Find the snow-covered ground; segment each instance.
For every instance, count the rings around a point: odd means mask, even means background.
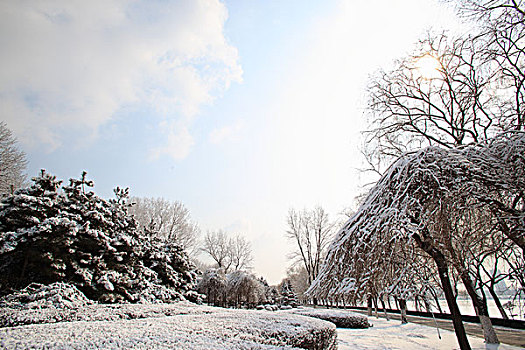
[[[345,310],[303,308],[277,311],[236,310],[213,307],[185,302],[166,304],[100,304],[89,301],[76,288],[62,284],[56,284],[26,291],[0,299],[0,349],[36,348],[57,349],[118,349],[125,348],[148,349],[267,349],[298,348],[335,350],[337,334],[340,349],[453,349],[458,347],[453,332],[441,330],[442,340],[438,339],[436,329],[413,324],[402,325],[397,321],[370,318]],[[373,327],[366,329],[335,328],[334,324],[316,318],[339,320],[345,318],[360,325],[372,323]],[[482,338],[470,337],[473,349],[486,349]],[[508,346],[499,346],[500,350],[518,349]]]
[[[437,331],[435,328],[411,323],[402,325],[400,322],[395,320],[387,321],[385,319],[370,317],[369,322],[374,326],[367,329],[344,329],[338,328],[338,350],[352,350],[356,349],[365,350],[417,350],[440,349],[444,350],[459,349],[454,332],[440,329],[441,339],[439,339]],[[469,336],[469,341],[473,350],[519,350],[520,348],[507,345],[486,345],[483,339],[478,337]]]
[[[58,349],[119,349],[123,348],[154,349],[270,349],[286,347],[331,349],[335,347],[336,330],[333,324],[317,319],[296,315],[264,311],[224,309],[186,303],[166,304],[88,305],[77,308],[14,309],[10,307],[0,308],[0,314],[4,327],[0,329],[0,349],[22,349],[35,348]]]

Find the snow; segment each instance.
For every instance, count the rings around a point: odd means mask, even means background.
[[[133,304],[109,305],[97,304],[76,308],[15,309],[8,307],[0,308],[0,318],[4,327],[0,329],[0,348],[30,348],[34,347],[53,349],[71,348],[94,349],[115,349],[119,348],[158,349],[172,348],[183,349],[243,349],[306,348],[334,349],[336,340],[336,327],[328,322],[298,315],[282,314],[264,311],[224,309],[193,304],[188,302],[171,304]]]
[[[352,350],[356,349],[365,350],[385,349],[394,350],[406,350],[459,349],[455,335],[452,331],[442,330],[440,328],[441,339],[439,339],[437,331],[435,328],[415,324],[411,323],[402,325],[399,321],[388,321],[381,319],[370,319],[373,327],[366,329],[338,329],[338,350]],[[469,336],[469,341],[473,350],[517,350],[521,348],[503,344],[497,345],[487,345],[482,338]]]
[[[368,318],[366,316],[353,312],[346,310],[339,310],[319,308],[301,307],[297,309],[282,311],[289,313],[306,316],[320,319],[334,323],[337,327],[346,328],[369,328]]]
[[[307,292],[310,296],[322,299],[342,297],[364,300],[368,293],[376,296],[389,295],[405,299],[416,292],[412,287],[431,285],[432,277],[437,275],[433,269],[434,263],[427,263],[429,256],[420,254],[422,247],[434,248],[446,255],[459,256],[455,250],[449,251],[460,245],[468,230],[456,229],[453,236],[441,234],[440,215],[448,215],[452,210],[456,213],[447,217],[459,222],[477,210],[511,228],[502,232],[508,242],[518,240],[518,233],[525,231],[525,212],[510,207],[511,200],[500,204],[501,198],[521,198],[525,184],[525,133],[517,132],[502,135],[486,142],[454,149],[442,149],[438,147],[428,147],[419,151],[405,154],[394,163],[374,186],[359,209],[338,232],[328,251],[324,264]],[[468,262],[476,258],[475,254],[464,253],[465,259],[457,258],[452,262],[460,268],[469,271]],[[471,224],[488,230],[491,226],[484,227],[482,222],[473,220]],[[422,298],[431,299],[429,295],[420,293]],[[519,275],[519,267],[512,272]]]
[[[274,312],[249,310],[229,309],[199,305],[188,302],[148,304],[98,304],[88,300],[75,288],[65,284],[55,284],[51,286],[35,285],[0,302],[0,348],[97,349],[118,349],[123,348],[150,349],[257,349],[298,348],[335,349],[337,335],[339,349],[400,349],[404,350],[423,349],[458,349],[454,332],[439,330],[443,339],[439,340],[435,328],[412,324],[401,325],[398,321],[389,321],[373,318],[367,320],[374,326],[367,329],[336,329],[334,325],[328,322],[294,313],[353,317],[354,313],[344,310],[301,308]],[[518,348],[505,345],[493,348],[486,346],[481,338],[469,337],[473,349],[513,350]]]

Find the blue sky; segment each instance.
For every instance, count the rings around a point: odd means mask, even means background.
[[[221,2],[217,0],[143,1],[35,1],[5,1],[0,4],[0,81],[0,112],[28,155],[30,176],[43,167],[65,180],[87,170],[101,196],[110,197],[115,186],[130,186],[132,195],[179,200],[187,206],[203,231],[221,229],[246,236],[252,243],[255,257],[255,272],[275,284],[282,278],[289,263],[285,255],[293,248],[285,238],[287,210],[292,207],[299,209],[322,205],[334,218],[344,209],[355,205],[354,198],[366,179],[359,173],[361,133],[366,124],[362,113],[367,76],[410,50],[411,46],[427,27],[447,27],[456,21],[452,13],[436,0],[308,1],[237,0]]]

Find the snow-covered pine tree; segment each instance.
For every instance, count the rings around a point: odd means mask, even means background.
[[[182,295],[195,296],[191,291],[195,277],[194,269],[184,251],[178,246],[141,235],[137,229],[135,221],[128,213],[128,189],[115,189],[116,199],[108,201],[97,196],[90,189],[94,183],[87,180],[85,171],[80,179],[71,179],[69,185],[60,188],[61,182],[44,171],[33,179],[34,184],[29,188],[19,190],[3,201],[0,210],[0,293],[5,294],[34,282],[49,284],[55,282],[67,282],[75,285],[91,299],[106,302],[127,301],[131,302],[160,300],[165,301],[181,299]]]
[[[281,288],[281,292],[280,293],[282,297],[281,298],[281,304],[284,305],[288,305],[293,307],[297,307],[298,304],[297,297],[294,291],[291,283],[290,280],[286,279],[282,282]]]

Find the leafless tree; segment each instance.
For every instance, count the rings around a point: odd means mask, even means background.
[[[221,306],[225,306],[226,302],[227,282],[226,276],[223,270],[219,269],[209,269],[203,273],[197,285],[197,290],[207,296],[207,300],[208,304],[212,305]]]
[[[295,209],[290,209],[288,215],[288,223],[289,229],[287,232],[287,236],[296,243],[296,250],[291,254],[291,258],[297,263],[303,264],[308,274],[308,282],[310,283],[314,280],[318,273],[327,247],[333,236],[334,223],[330,222],[328,215],[322,207],[318,206],[311,210],[304,210],[298,213]]]
[[[0,122],[0,198],[14,193],[15,190],[21,187],[26,183],[27,177],[25,173],[27,164],[26,154],[18,147],[16,138],[8,128],[5,122]]]
[[[365,133],[367,137],[364,149],[364,153],[371,169],[381,174],[385,168],[397,157],[406,152],[433,145],[448,148],[481,141],[494,136],[503,131],[512,129],[516,118],[502,112],[502,107],[508,103],[510,98],[508,94],[500,92],[497,72],[488,65],[482,49],[486,42],[478,37],[451,37],[446,33],[435,34],[430,32],[418,45],[412,54],[397,61],[392,70],[379,72],[371,78],[368,95],[369,130]]]
[[[238,235],[238,236],[231,238],[224,230],[219,230],[217,231],[209,231],[206,235],[201,250],[210,256],[214,260],[218,267],[227,273],[233,268],[233,271],[244,270],[250,270],[253,259],[250,243],[243,237]]]
[[[138,226],[144,230],[164,239],[177,243],[186,249],[190,256],[194,257],[198,249],[198,238],[200,234],[200,230],[197,224],[192,220],[188,209],[180,202],[176,201],[172,202],[162,198],[141,198],[135,197],[130,200],[134,205],[130,208],[130,212],[138,222]]]
[[[231,266],[234,271],[245,270],[250,270],[253,259],[251,247],[251,243],[241,236],[236,236],[230,240],[230,254]]]
[[[512,118],[515,130],[523,130],[525,126],[525,50],[524,42],[525,36],[525,3],[521,0],[447,0],[447,2],[454,4],[460,15],[475,22],[480,27],[479,38],[483,40],[484,45],[481,51],[485,56],[487,63],[491,65],[491,69],[498,74],[500,81],[499,90],[505,92],[509,97],[505,105],[504,114]]]
[[[208,231],[204,238],[203,245],[201,250],[209,255],[216,263],[218,268],[226,272],[228,271],[231,265],[230,254],[230,240],[225,231],[221,230],[216,231]]]

